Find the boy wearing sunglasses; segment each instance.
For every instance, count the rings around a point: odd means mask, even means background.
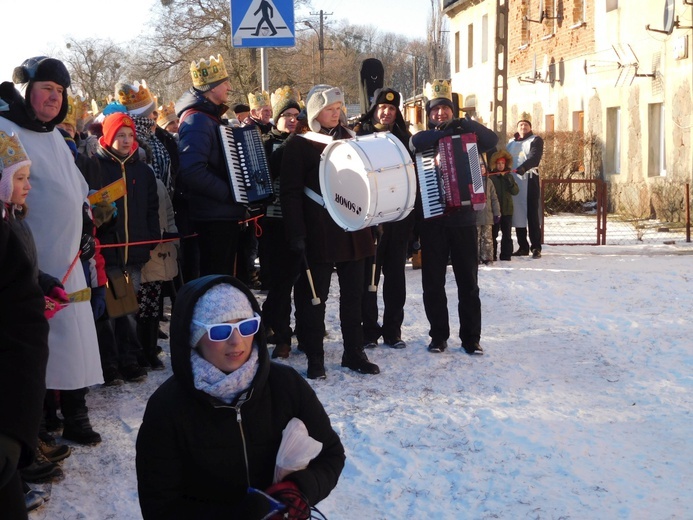
[[[250,291],[232,276],[209,275],[188,283],[178,293],[171,320],[171,363],[174,373],[150,398],[138,436],[136,457],[140,506],[144,519],[193,518],[242,518],[248,520],[263,518],[271,506],[270,494],[284,504],[291,518],[310,518],[310,507],[326,497],[335,486],[344,465],[344,449],[322,405],[311,388],[293,368],[271,362],[258,303]],[[322,450],[305,468],[289,474],[280,483],[273,483],[275,463],[284,428],[294,416],[303,421],[311,437],[322,443]],[[248,488],[265,491],[249,493]]]

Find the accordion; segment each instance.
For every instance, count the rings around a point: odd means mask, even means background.
[[[255,126],[235,127],[220,125],[219,130],[232,192],[235,202],[245,205],[252,205],[273,198],[274,193],[264,146],[259,130]]]
[[[478,211],[485,207],[486,199],[475,133],[468,133],[442,137],[435,145],[416,154],[416,168],[421,198],[424,219],[437,217],[466,208]]]

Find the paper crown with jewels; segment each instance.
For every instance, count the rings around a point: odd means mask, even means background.
[[[13,189],[13,177],[16,172],[24,166],[30,166],[31,163],[21,142],[16,134],[0,131],[0,201],[9,202],[12,197]]]
[[[209,60],[201,59],[197,62],[193,61],[190,67],[190,71],[194,87],[200,90],[209,90],[211,85],[229,78],[222,55],[217,55],[217,57],[210,56]]]
[[[271,105],[275,122],[282,113],[289,108],[293,107],[300,111],[302,107],[300,92],[289,86],[284,86],[277,89],[271,95]]]
[[[154,109],[156,102],[154,97],[148,88],[145,79],[141,83],[135,80],[134,84],[120,83],[116,84],[115,94],[116,100],[123,104],[132,115],[141,115],[146,116]]]
[[[0,130],[0,171],[7,170],[16,165],[23,162],[29,161],[27,154],[17,135],[13,133],[9,134]]]
[[[76,130],[79,121],[83,121],[88,116],[88,104],[85,97],[84,97],[81,92],[81,91],[74,95],[68,94],[67,97],[68,110],[66,115],[62,122],[64,124],[71,124]]]
[[[452,101],[452,89],[450,83],[446,80],[435,79],[433,82],[427,82],[424,89],[424,97],[428,100],[438,99],[443,98]]]
[[[249,105],[251,110],[260,108],[266,106],[270,106],[270,95],[265,91],[249,93],[248,96]]]
[[[177,117],[175,110],[174,103],[170,101],[168,104],[160,106],[158,109],[158,113],[157,124],[160,128],[165,129],[171,122],[176,121]]]

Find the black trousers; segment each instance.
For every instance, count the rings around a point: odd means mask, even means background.
[[[265,326],[273,330],[277,344],[291,344],[291,296],[294,285],[299,275],[301,259],[298,254],[290,250],[288,242],[285,236],[285,229],[282,219],[266,218],[263,222],[263,233],[259,244],[265,244],[265,253],[261,259],[261,272],[266,273],[269,279],[269,291],[262,307]]]
[[[24,497],[24,493],[19,471],[16,471],[15,473],[6,484],[0,488],[0,510],[2,518],[8,520],[24,520],[28,518]]]
[[[238,223],[234,221],[195,221],[194,226],[198,234],[198,242],[200,261],[200,276],[212,274],[221,274],[234,275],[240,228]]]
[[[336,267],[339,283],[339,315],[345,353],[363,348],[363,332],[361,315],[364,272],[364,259],[351,261],[334,263],[309,263],[316,293],[320,300],[318,305],[311,305],[312,295],[305,271],[300,275],[295,287],[296,321],[298,325],[298,339],[307,356],[320,355],[324,354],[323,345],[325,326],[325,311],[332,275]]]
[[[540,180],[540,176],[528,173],[529,177],[527,189],[527,218],[528,228],[516,228],[516,235],[518,242],[519,249],[529,250],[538,249],[540,252],[542,248],[541,239],[541,203]],[[527,240],[527,232],[529,229],[529,243]]]
[[[450,257],[458,292],[458,312],[460,325],[459,336],[464,344],[479,342],[481,334],[481,308],[478,281],[477,226],[466,226],[454,227],[437,224],[433,221],[423,221],[421,227],[423,303],[430,326],[429,336],[435,341],[448,340],[450,331],[446,291],[446,275],[448,259]]]
[[[376,342],[381,335],[385,340],[395,340],[401,338],[401,328],[404,318],[404,307],[406,299],[406,283],[405,268],[408,246],[413,220],[409,216],[402,221],[382,224],[382,234],[378,242],[375,258],[370,258],[365,261],[365,274],[362,312],[364,335],[365,343]],[[383,313],[382,328],[378,323],[378,310],[377,291],[369,290],[374,277],[376,286],[380,284],[381,273],[384,278],[382,282],[382,293],[384,309]],[[375,261],[375,273],[373,276],[373,267]]]
[[[512,215],[502,215],[499,223],[493,225],[492,231],[493,239],[494,260],[496,260],[498,248],[497,243],[497,238],[500,230],[501,235],[500,260],[511,260],[511,256],[513,251],[512,228]]]

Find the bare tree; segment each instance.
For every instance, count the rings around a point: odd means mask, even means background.
[[[428,48],[428,72],[431,79],[437,78],[441,79],[450,77],[450,68],[448,48],[448,34],[446,20],[441,9],[441,3],[436,0],[430,0],[431,9],[429,19]]]
[[[66,49],[60,53],[60,58],[66,65],[70,73],[74,90],[81,90],[89,98],[101,101],[109,95],[113,94],[115,85],[124,70],[123,61],[125,54],[122,48],[111,41],[92,38],[81,40],[71,38],[66,41]]]

